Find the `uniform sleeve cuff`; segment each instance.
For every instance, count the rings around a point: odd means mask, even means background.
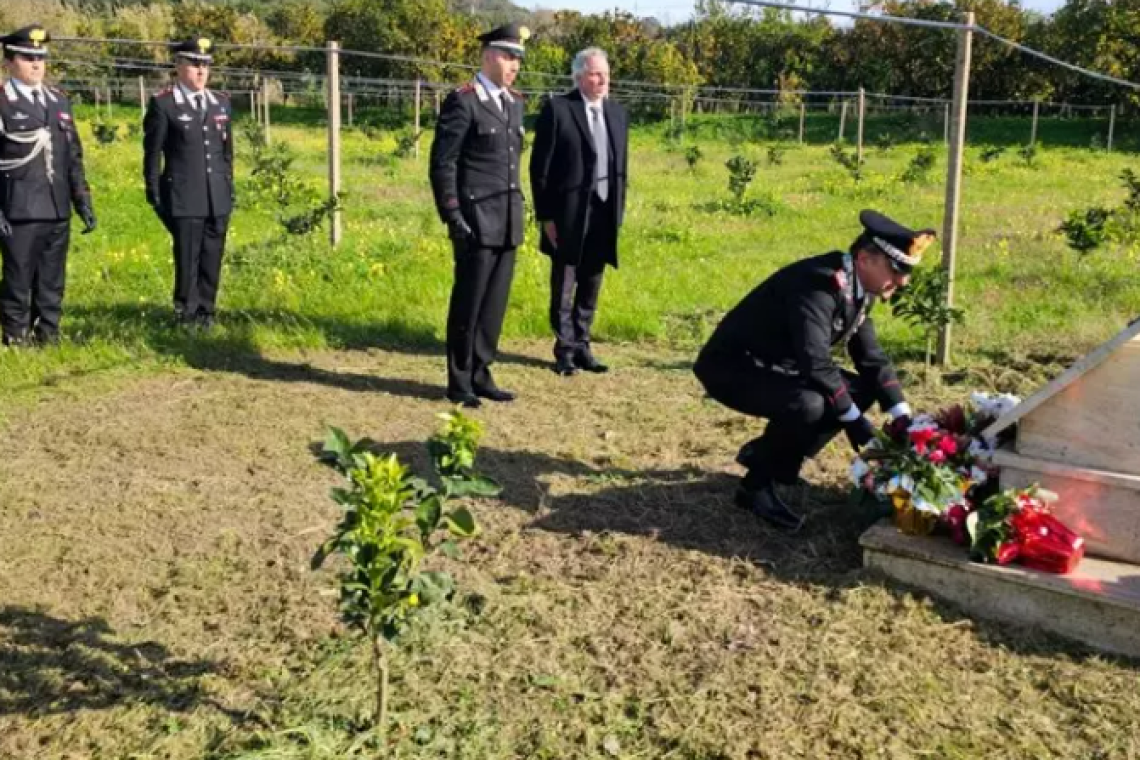
[[[857,405],[852,405],[843,413],[838,416],[839,420],[844,423],[853,421],[861,416],[862,413]]]
[[[887,413],[893,420],[903,416],[912,416],[912,412],[908,403],[904,402],[900,402],[889,409]]]

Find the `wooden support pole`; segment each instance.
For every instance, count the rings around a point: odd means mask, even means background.
[[[960,209],[962,169],[966,131],[967,110],[972,46],[972,32],[975,21],[974,12],[967,12],[964,19],[965,27],[959,30],[959,34],[953,95],[953,125],[948,160],[946,194],[942,240],[943,256],[943,267],[947,274],[946,306],[953,306],[959,208]],[[951,326],[947,324],[940,329],[937,356],[937,363],[944,366],[950,364]]]
[[[347,119],[349,127],[354,127],[354,93],[350,92],[347,96]]]
[[[857,146],[856,150],[857,166],[861,166],[863,162],[864,127],[865,113],[865,91],[863,87],[860,87],[858,93],[858,114],[857,137]]]
[[[801,100],[799,112],[799,121],[798,140],[801,146],[804,142],[805,122],[806,106]]]
[[[329,40],[327,50],[327,63],[328,143],[328,173],[330,201],[335,203],[340,194],[341,184],[341,157],[340,130],[341,124],[339,66],[339,42]],[[330,215],[330,243],[334,248],[339,245],[341,238],[341,217],[339,209],[335,205]]]
[[[414,99],[414,120],[413,135],[415,140],[414,147],[414,156],[417,160],[420,155],[420,140],[419,140],[421,124],[421,81],[418,77],[415,82]]]
[[[949,145],[950,141],[951,123],[951,104],[947,103],[944,107],[944,144]]]
[[[145,77],[140,75],[138,79],[140,111],[145,111],[147,103]]]
[[[1110,107],[1110,113],[1107,139],[1106,150],[1110,152],[1112,151],[1113,144],[1116,113],[1116,107],[1114,103]]]
[[[837,142],[842,142],[844,138],[846,120],[848,103],[845,99],[841,104],[839,128],[838,131]]]
[[[264,133],[266,145],[271,144],[271,121],[269,83],[268,79],[262,81],[261,96],[260,98],[262,109]]]
[[[1033,104],[1033,108],[1031,130],[1031,134],[1029,144],[1033,145],[1036,143],[1038,131],[1038,125],[1040,101],[1035,99]]]
[[[441,109],[441,91],[438,89],[434,89],[434,111],[437,118]]]

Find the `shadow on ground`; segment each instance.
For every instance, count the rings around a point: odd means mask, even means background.
[[[179,713],[204,705],[212,706],[232,718],[239,717],[204,695],[200,682],[203,675],[220,673],[219,664],[201,660],[185,660],[172,656],[166,648],[155,642],[121,643],[105,620],[96,616],[72,622],[21,606],[0,607],[0,715],[17,714],[33,716],[112,708],[132,704],[151,704]]]
[[[848,591],[862,587],[884,588],[902,606],[915,594],[863,569],[859,536],[886,515],[882,507],[872,502],[852,500],[847,489],[809,486],[785,490],[785,498],[808,517],[804,529],[793,536],[776,530],[736,507],[731,499],[739,479],[729,474],[698,469],[640,470],[595,467],[580,461],[557,458],[539,452],[480,449],[477,469],[505,486],[501,503],[533,516],[526,529],[583,537],[611,534],[646,537],[665,544],[718,557],[740,559],[762,568],[769,577],[805,588],[822,589],[828,598],[841,603]],[[990,645],[1032,655],[1105,658],[1085,647],[1038,630],[971,618],[956,606],[932,598],[933,610],[950,625],[970,625],[978,638]],[[379,452],[394,453],[418,472],[427,472],[431,464],[425,446],[417,441],[372,445]],[[575,483],[552,489],[551,480],[570,477]]]
[[[285,382],[308,382],[351,391],[380,392],[398,396],[435,400],[444,398],[446,387],[377,375],[327,371],[305,362],[278,361],[265,357],[257,345],[256,330],[265,328],[283,331],[314,331],[322,335],[330,348],[348,350],[380,349],[399,353],[440,357],[440,379],[445,376],[444,360],[445,346],[436,336],[434,329],[428,326],[388,320],[361,322],[331,318],[304,317],[287,311],[250,311],[228,312],[220,315],[220,324],[208,333],[175,326],[169,313],[126,304],[107,307],[79,307],[69,310],[69,331],[92,340],[139,342],[160,355],[177,359],[196,369],[238,373],[255,379]],[[498,362],[533,367],[548,367],[550,363],[528,356],[502,352]]]

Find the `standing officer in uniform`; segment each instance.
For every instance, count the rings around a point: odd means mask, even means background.
[[[579,369],[600,373],[608,370],[591,352],[591,333],[606,264],[617,267],[617,241],[625,204],[627,167],[628,117],[623,107],[608,99],[610,71],[605,51],[589,47],[576,55],[571,68],[577,87],[568,94],[553,97],[546,103],[536,125],[530,169],[536,216],[542,225],[541,250],[552,258],[550,320],[556,339],[554,350],[556,373],[571,376]]]
[[[174,44],[177,82],[151,97],[144,121],[144,176],[147,200],[172,236],[174,264],[174,309],[177,322],[209,329],[213,325],[226,235],[234,200],[231,105],[227,95],[205,88],[209,75],[211,40],[196,38]]]
[[[514,22],[482,35],[481,67],[474,80],[451,93],[442,104],[431,152],[430,177],[438,212],[448,228],[454,251],[454,279],[447,324],[448,400],[473,408],[480,406],[480,397],[505,403],[514,399],[516,394],[497,387],[489,369],[495,357],[514,270],[516,250],[523,240],[524,210],[519,168],[522,146],[524,109],[521,94],[510,87],[517,75],[529,29]]]
[[[869,311],[877,298],[889,298],[897,288],[905,286],[922,253],[935,237],[933,230],[913,231],[869,209],[859,215],[864,231],[846,252],[834,252],[798,261],[774,273],[725,316],[698,357],[694,371],[712,398],[741,413],[769,419],[763,435],[743,446],[736,460],[749,470],[736,494],[736,503],[781,528],[797,530],[803,522],[776,493],[774,484],[796,484],[805,458],[814,457],[842,428],[857,450],[873,438],[873,425],[863,413],[876,401],[894,418],[911,415],[892,365],[879,344]],[[838,368],[831,349],[844,344],[858,373]]]
[[[0,95],[0,250],[3,256],[3,272],[0,284],[0,325],[5,345],[57,343],[64,291],[72,205],[83,221],[85,234],[95,230],[96,221],[84,173],[81,144],[68,99],[57,89],[43,85],[49,36],[43,27],[33,24],[0,39],[8,78]]]

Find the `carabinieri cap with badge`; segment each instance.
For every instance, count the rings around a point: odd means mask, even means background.
[[[483,47],[488,47],[501,50],[521,59],[524,55],[526,41],[531,35],[529,28],[516,22],[513,22],[482,34],[477,38],[483,43]]]
[[[35,58],[46,58],[48,54],[46,43],[51,39],[44,26],[33,24],[22,28],[0,38],[0,43],[6,53],[16,53]]]
[[[173,43],[173,51],[176,57],[183,58],[192,61],[210,64],[213,60],[210,51],[213,45],[210,39],[203,37],[196,37]]]
[[[900,273],[908,274],[920,263],[923,252],[936,239],[936,232],[931,229],[916,231],[910,229],[873,210],[865,210],[860,213],[859,219],[872,243],[887,256],[893,268]]]

